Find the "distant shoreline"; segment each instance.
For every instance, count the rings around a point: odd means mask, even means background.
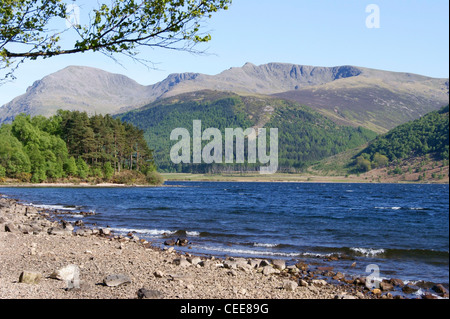
[[[392,181],[383,180],[377,181],[367,179],[363,176],[351,176],[347,177],[343,176],[314,176],[294,174],[255,175],[221,174],[200,174],[178,173],[162,173],[165,182],[230,182],[253,183],[334,183],[357,184],[441,184],[450,184],[448,179],[436,181],[404,181],[400,180]],[[10,187],[21,188],[134,188],[172,187],[178,187],[175,185],[134,185],[107,183],[94,184],[86,183],[60,183],[41,183],[37,184],[29,183],[6,183],[0,184],[0,188]]]
[[[251,175],[227,174],[199,174],[177,173],[161,173],[165,181],[176,182],[260,182],[285,183],[337,183],[360,184],[449,184],[448,178],[444,180],[409,181],[395,180],[396,181],[385,180],[375,181],[366,177],[365,175],[358,176],[354,175],[348,176],[326,176],[314,175],[284,174],[262,175],[256,174]]]

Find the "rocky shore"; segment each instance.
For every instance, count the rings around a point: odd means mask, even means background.
[[[333,267],[316,269],[304,263],[287,266],[283,260],[264,260],[260,259],[199,257],[177,251],[177,246],[168,246],[162,250],[131,233],[126,236],[116,235],[109,229],[86,228],[82,221],[72,224],[56,217],[55,212],[20,204],[16,199],[0,197],[0,299],[232,299],[382,299],[405,298],[393,293],[394,288],[404,290],[417,289],[396,279],[382,281],[379,289],[367,289],[364,278],[348,278],[344,274],[333,272]],[[434,294],[426,293],[421,298],[449,297],[447,289],[439,284],[432,287]]]

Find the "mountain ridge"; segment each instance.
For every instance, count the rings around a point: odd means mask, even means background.
[[[269,63],[257,66],[249,62],[240,67],[233,67],[218,74],[212,75],[191,72],[170,74],[166,79],[151,85],[142,85],[124,75],[110,73],[96,68],[80,66],[70,66],[34,82],[23,95],[17,97],[0,108],[0,123],[9,122],[19,113],[50,116],[60,109],[86,111],[91,114],[98,113],[118,114],[141,107],[157,100],[182,94],[206,89],[231,92],[244,95],[275,95],[279,98],[291,99],[311,107],[339,123],[356,126],[362,125],[378,132],[384,132],[398,125],[421,116],[448,103],[449,81],[411,73],[386,71],[348,65],[332,67],[322,67],[285,63]],[[389,100],[383,100],[383,96],[389,96]],[[372,96],[371,100],[367,102],[367,96]],[[419,105],[427,105],[424,110]],[[383,112],[389,113],[387,119]]]

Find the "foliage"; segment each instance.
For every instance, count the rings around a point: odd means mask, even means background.
[[[14,69],[26,59],[48,58],[59,55],[87,52],[88,51],[101,52],[111,57],[117,53],[136,58],[140,47],[155,47],[196,52],[192,49],[196,43],[209,41],[212,37],[208,34],[202,34],[200,28],[206,18],[211,18],[212,14],[218,11],[227,9],[232,0],[143,0],[139,1],[131,0],[113,0],[109,4],[98,2],[92,2],[93,8],[88,8],[83,4],[83,19],[88,19],[89,24],[81,25],[79,21],[72,23],[73,11],[73,6],[81,1],[73,0],[71,8],[61,0],[0,0],[0,69],[5,68],[10,71],[5,78],[13,77]],[[70,28],[77,37],[73,44],[66,40],[67,32]],[[73,25],[67,29],[55,29],[54,25],[65,25],[67,19]],[[148,61],[138,59],[143,62]]]
[[[147,174],[155,168],[152,157],[152,152],[148,147],[144,139],[142,131],[128,123],[123,123],[108,116],[97,115],[89,117],[86,113],[65,111],[58,111],[57,115],[50,118],[39,116],[33,118],[25,115],[18,115],[11,125],[3,125],[0,129],[0,165],[3,169],[6,177],[15,178],[21,181],[37,183],[49,180],[55,180],[65,178],[78,178],[85,180],[91,177],[98,179],[110,180],[114,174],[124,169],[133,170],[135,174],[142,175],[144,181]]]
[[[363,128],[340,126],[309,108],[285,100],[273,98],[245,97],[236,94],[211,91],[203,91],[190,94],[186,94],[153,103],[145,107],[117,116],[123,120],[133,124],[145,131],[144,135],[149,145],[155,151],[155,160],[160,170],[171,172],[217,173],[234,170],[242,171],[257,170],[260,165],[246,163],[242,164],[198,164],[194,165],[184,164],[173,164],[170,159],[170,149],[176,143],[170,140],[170,134],[174,128],[186,128],[192,137],[193,120],[202,120],[202,130],[210,127],[217,128],[222,132],[222,138],[225,139],[225,128],[240,128],[245,129],[261,125],[267,128],[279,128],[279,158],[280,168],[285,171],[295,171],[308,166],[315,161],[361,145],[374,138],[376,133]],[[267,109],[274,109],[270,113]]]
[[[387,158],[390,161],[396,161],[403,159],[428,155],[432,155],[439,160],[449,160],[449,106],[447,105],[439,110],[430,113],[417,120],[400,125],[386,134],[378,137],[365,149],[361,153],[366,154],[375,163],[377,168],[381,164],[385,167]]]

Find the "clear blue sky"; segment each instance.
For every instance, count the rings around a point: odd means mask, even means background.
[[[243,66],[247,61],[258,65],[271,62],[280,62],[319,66],[352,65],[394,71],[415,73],[434,77],[449,78],[449,2],[445,0],[244,0],[234,0],[230,9],[217,14],[205,24],[204,30],[211,33],[213,40],[197,48],[207,50],[208,55],[194,55],[184,52],[178,52],[161,49],[154,50],[148,49],[142,51],[141,57],[151,60],[156,63],[156,70],[148,70],[125,57],[118,56],[122,66],[101,54],[82,54],[56,57],[46,60],[30,61],[23,65],[16,74],[18,80],[0,86],[0,106],[25,92],[27,87],[44,76],[57,71],[69,65],[83,65],[101,68],[110,72],[124,74],[144,85],[153,84],[164,79],[169,73],[192,72],[216,74],[231,67]],[[366,7],[370,4],[376,4],[380,9],[380,28],[370,29],[366,27]]]

